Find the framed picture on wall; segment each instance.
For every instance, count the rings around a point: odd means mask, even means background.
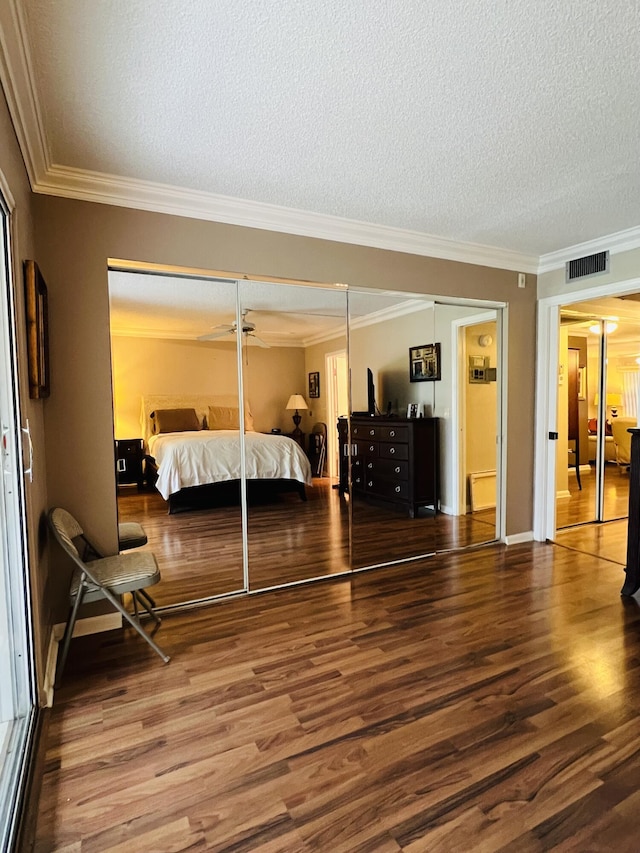
[[[31,260],[24,260],[25,303],[27,326],[27,345],[29,392],[30,399],[42,399],[48,397],[50,393],[49,362],[48,317],[48,296],[45,282],[36,263]]]
[[[309,398],[319,398],[320,394],[320,376],[319,372],[310,372],[309,375]]]
[[[410,382],[431,381],[436,381],[441,379],[440,343],[432,344],[409,348],[410,374]]]

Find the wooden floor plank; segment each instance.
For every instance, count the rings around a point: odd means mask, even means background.
[[[636,733],[640,701],[640,607],[619,597],[621,571],[610,562],[551,544],[531,543],[465,551],[298,588],[251,596],[165,617],[157,638],[173,659],[166,667],[130,629],[73,639],[65,678],[51,713],[37,829],[36,852],[111,853],[122,851],[249,851],[257,853],[387,853],[432,851],[637,851],[637,780],[640,776],[640,734]]]

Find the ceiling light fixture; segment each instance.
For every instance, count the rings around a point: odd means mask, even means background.
[[[615,331],[618,326],[617,322],[612,321],[608,320],[605,325],[606,333],[609,334]],[[595,324],[589,327],[589,331],[594,334],[601,334],[601,324]]]

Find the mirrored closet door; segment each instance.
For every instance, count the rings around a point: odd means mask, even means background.
[[[349,290],[349,356],[351,380],[351,420],[341,422],[342,446],[349,449],[350,483],[341,483],[352,507],[352,568],[357,569],[430,554],[435,550],[436,513],[439,497],[439,423],[434,417],[434,386],[442,367],[440,349],[435,346],[434,305],[428,298],[401,293]]]
[[[328,455],[329,430],[336,430],[340,397],[332,393],[332,385],[346,385],[346,360],[342,361],[344,376],[330,376],[334,362],[328,355],[346,352],[346,295],[344,287],[292,285],[272,282],[240,281],[239,286],[243,336],[242,371],[245,407],[245,456],[247,479],[247,526],[249,589],[258,590],[350,571],[349,540],[349,506],[340,500],[337,476],[331,477]]]
[[[149,538],[146,547],[157,555],[163,579],[153,591],[158,606],[172,606],[237,592],[246,588],[243,553],[243,532],[240,496],[241,450],[239,427],[239,354],[237,330],[240,322],[236,281],[128,272],[109,271],[115,449],[119,520],[141,522]]]
[[[434,384],[434,407],[441,424],[440,439],[441,468],[440,513],[438,517],[436,550],[441,551],[489,542],[497,538],[501,462],[500,451],[502,400],[501,346],[502,308],[484,308],[475,304],[445,304],[437,301],[434,310],[435,334],[443,353],[441,380]]]

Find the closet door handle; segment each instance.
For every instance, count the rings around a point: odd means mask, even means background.
[[[32,484],[33,480],[33,446],[30,431],[29,419],[27,417],[26,422],[26,427],[22,427],[22,432],[27,436],[29,451],[29,463],[28,467],[24,470],[24,474],[29,476],[29,480]]]

